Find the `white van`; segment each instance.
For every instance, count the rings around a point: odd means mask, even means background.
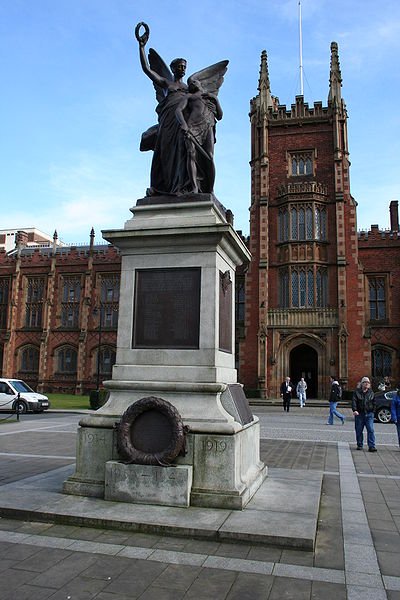
[[[50,407],[49,399],[45,396],[39,393],[34,392],[23,380],[0,378],[0,410],[14,410],[20,413],[26,413],[27,411],[42,412]]]

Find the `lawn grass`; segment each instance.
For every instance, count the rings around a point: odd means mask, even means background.
[[[56,393],[46,393],[47,397],[49,398],[52,409],[90,409],[89,396],[68,394]]]

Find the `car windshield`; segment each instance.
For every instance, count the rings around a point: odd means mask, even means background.
[[[21,380],[10,380],[11,385],[14,387],[17,392],[30,392],[30,393],[34,392],[26,383]]]

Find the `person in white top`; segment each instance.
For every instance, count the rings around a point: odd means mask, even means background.
[[[304,407],[305,406],[306,396],[307,384],[303,376],[301,378],[298,383],[296,389],[296,393],[299,400],[300,406],[300,407]]]

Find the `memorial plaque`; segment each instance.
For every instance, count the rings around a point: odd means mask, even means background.
[[[224,273],[220,272],[219,309],[219,349],[226,352],[232,353],[232,283],[229,270]]]
[[[166,268],[164,269],[148,269],[136,271],[134,312],[133,319],[133,348],[150,348],[193,349],[199,348],[201,270],[201,268]]]

